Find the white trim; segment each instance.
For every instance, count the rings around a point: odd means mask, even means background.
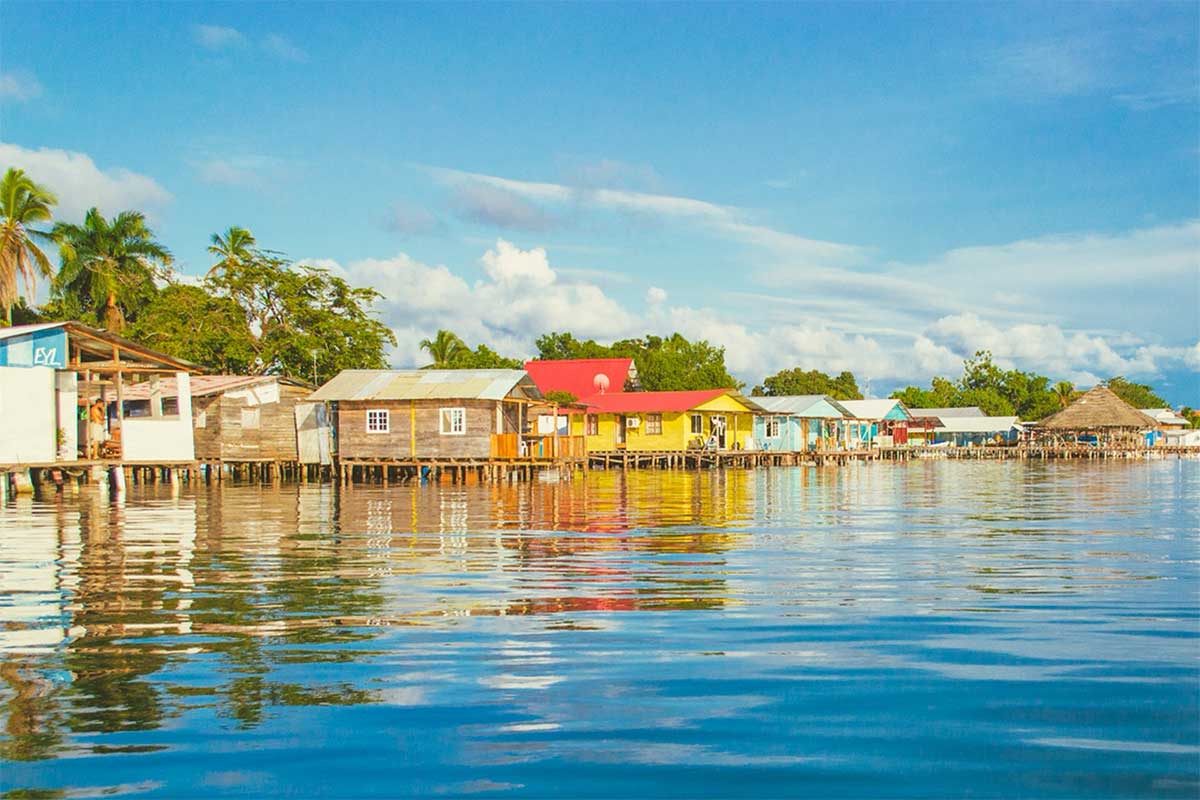
[[[367,409],[365,419],[365,429],[367,434],[386,434],[390,433],[390,409]],[[382,427],[378,425],[379,417],[375,417],[377,422],[375,427],[372,426],[372,415],[382,415]]]
[[[457,436],[466,434],[466,411],[465,407],[443,407],[439,409],[439,433],[442,435],[453,435]],[[445,425],[446,419],[445,415],[448,411],[452,414],[451,421],[450,430],[447,430]],[[458,424],[454,421],[457,416]],[[456,427],[460,429],[455,430]]]

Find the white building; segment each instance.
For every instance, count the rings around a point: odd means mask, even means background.
[[[200,371],[197,366],[150,349],[128,339],[73,321],[0,328],[0,467],[73,461],[87,453],[90,435],[86,420],[88,407],[100,398],[107,408],[105,456],[123,461],[159,464],[194,460],[191,414],[190,375]],[[148,380],[154,383],[168,375],[175,377],[179,391],[175,413],[164,414],[160,396],[154,399],[148,417],[125,419],[123,399],[124,387],[134,380]]]

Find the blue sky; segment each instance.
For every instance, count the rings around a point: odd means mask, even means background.
[[[983,346],[1008,363],[1085,383],[1120,373],[1158,383],[1174,401],[1200,404],[1200,115],[1200,12],[1195,4],[721,5],[9,4],[0,38],[0,166],[21,165],[59,193],[65,218],[95,203],[111,213],[130,206],[145,209],[186,275],[205,271],[208,235],[234,224],[250,228],[265,246],[335,269],[385,292],[380,311],[398,335],[397,365],[418,361],[415,342],[442,326],[524,356],[540,331],[567,328],[603,339],[675,329],[725,345],[735,373],[750,382],[786,366],[853,369],[876,391],[957,371],[962,357]]]

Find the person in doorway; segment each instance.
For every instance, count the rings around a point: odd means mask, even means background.
[[[88,422],[89,430],[89,458],[100,459],[104,442],[107,440],[107,413],[106,406],[102,399],[98,398],[89,410]]]

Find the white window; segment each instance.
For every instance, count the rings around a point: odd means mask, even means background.
[[[769,417],[766,419],[765,438],[778,438],[780,434],[780,417]]]
[[[372,409],[366,411],[366,431],[369,433],[386,433],[390,432],[390,411],[383,409]]]
[[[254,408],[243,408],[241,411],[241,426],[243,430],[260,429],[260,409],[256,407]]]
[[[662,435],[662,413],[654,413],[652,414],[647,414],[645,432],[648,435]]]
[[[206,411],[201,411],[196,414],[195,419],[195,428],[206,428],[207,416]]]
[[[703,435],[703,417],[699,414],[693,414],[690,418],[690,432],[694,435]]]
[[[440,433],[443,435],[463,435],[466,433],[465,418],[465,408],[442,408],[440,411]]]

